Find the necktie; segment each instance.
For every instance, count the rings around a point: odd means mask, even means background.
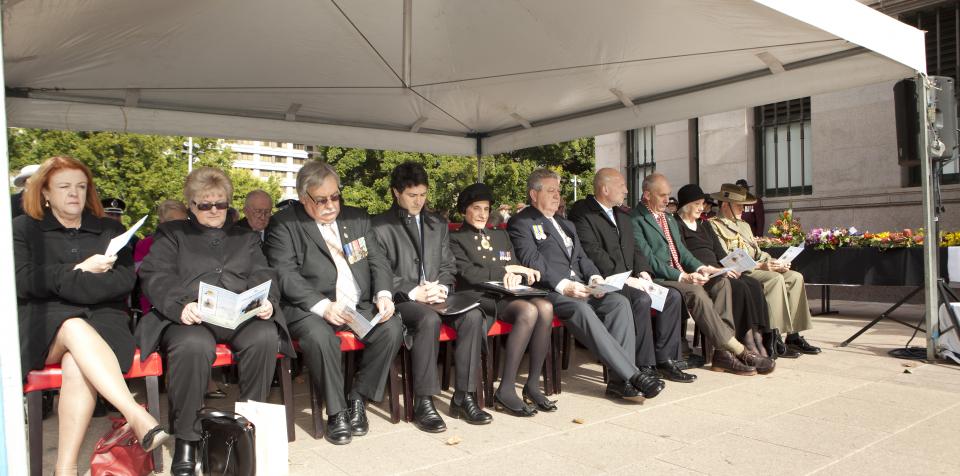
[[[613,209],[609,209],[605,209],[605,211],[608,216],[616,228],[617,226],[616,221]]]
[[[330,224],[321,224],[321,231],[337,270],[336,291],[336,301],[355,310],[359,299],[360,289],[353,277],[352,272],[344,255],[336,229]]]
[[[671,266],[680,271],[684,272],[679,260],[678,252],[674,241],[668,226],[665,214],[662,213],[658,214],[653,214],[666,239],[671,257]]]

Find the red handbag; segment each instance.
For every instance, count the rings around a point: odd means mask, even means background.
[[[111,417],[112,427],[98,442],[94,450],[91,460],[90,468],[92,476],[146,476],[154,471],[154,464],[150,454],[144,451],[134,433],[131,426],[127,425],[124,418]]]

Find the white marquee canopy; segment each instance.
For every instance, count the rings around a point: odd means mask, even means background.
[[[3,18],[8,123],[12,126],[192,135],[470,155],[499,152],[660,123],[899,78],[925,71],[923,33],[852,0],[171,0],[5,0]]]

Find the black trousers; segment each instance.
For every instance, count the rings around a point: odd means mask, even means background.
[[[645,292],[626,285],[620,292],[629,300],[632,308],[636,333],[636,358],[635,365],[640,366],[651,366],[665,361],[678,359],[680,353],[681,325],[681,311],[683,307],[683,300],[681,294],[673,288],[669,289],[662,312],[658,313],[656,317],[651,317],[651,297]]]
[[[334,415],[346,409],[345,388],[339,337],[335,334],[339,330],[318,316],[312,315],[287,325],[292,337],[299,340],[299,344],[309,369],[312,383],[316,387],[323,388],[327,415]],[[364,346],[352,389],[369,400],[378,401],[382,400],[386,382],[392,361],[402,343],[403,327],[398,317],[394,317],[384,322],[380,323],[369,332],[363,341]]]
[[[452,316],[440,316],[429,307],[420,303],[410,301],[396,304],[396,310],[400,313],[407,332],[414,337],[411,349],[414,394],[418,396],[436,395],[440,393],[440,384],[437,372],[437,359],[439,351],[439,336],[441,323],[447,324],[457,332],[457,338],[454,344],[454,354],[455,376],[454,387],[456,391],[475,392],[479,386],[478,378],[481,359],[481,347],[485,336],[483,314],[478,308]]]
[[[639,371],[636,365],[636,335],[632,310],[628,299],[617,293],[608,293],[602,298],[576,299],[551,291],[546,298],[553,303],[554,311],[574,337],[604,363],[611,371],[610,382],[623,382],[628,380]]]
[[[240,401],[265,401],[268,396],[276,365],[276,357],[279,347],[279,337],[277,325],[271,320],[267,321],[253,317],[235,330],[205,324],[197,325],[174,324],[167,327],[160,339],[160,348],[167,358],[167,369],[170,425],[176,438],[197,442],[201,436],[197,413],[203,406],[211,371],[211,366],[215,359],[215,347],[218,342],[229,344],[237,357],[239,374]]]
[[[763,286],[758,280],[746,275],[742,275],[737,279],[730,279],[733,308],[733,315],[737,338],[742,339],[747,331],[754,330],[764,331],[769,328],[769,319],[766,302],[763,292]]]

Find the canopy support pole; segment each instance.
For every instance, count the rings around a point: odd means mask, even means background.
[[[939,276],[937,218],[934,211],[933,180],[933,172],[930,161],[929,152],[929,139],[928,94],[929,86],[926,74],[919,73],[916,78],[917,96],[917,108],[920,118],[918,142],[919,146],[918,157],[921,167],[921,185],[925,235],[923,248],[924,264],[924,308],[926,328],[926,358],[932,362],[936,357],[936,338],[938,301],[938,280]]]

